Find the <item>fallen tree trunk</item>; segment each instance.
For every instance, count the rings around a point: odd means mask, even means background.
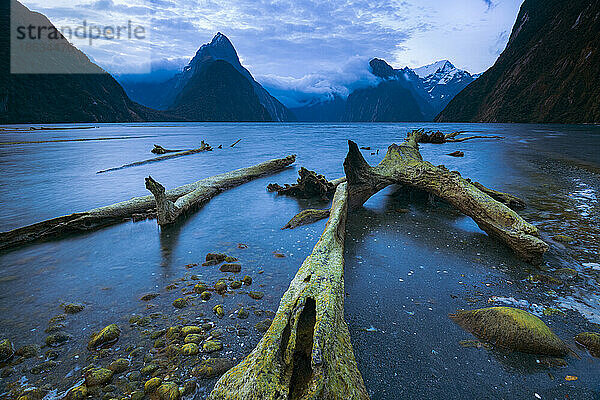
[[[462,137],[463,138],[447,139],[444,141],[447,143],[452,143],[463,142],[468,140],[477,139],[504,139],[504,137],[495,135],[490,136],[478,135],[474,135],[476,136]]]
[[[159,145],[154,144],[154,148],[150,151],[154,154],[164,154],[169,153],[180,152],[187,151],[182,149],[176,150],[166,149],[163,147]]]
[[[459,138],[456,137],[461,134],[467,131],[458,131],[446,134],[440,131],[426,131],[423,129],[417,129],[419,130],[414,130],[407,133],[407,137],[410,137],[412,135],[417,135],[419,138],[419,143],[428,143],[437,144],[452,143],[463,142],[468,140],[477,139],[502,139],[505,137],[499,136],[483,136],[479,135]]]
[[[128,168],[161,161],[174,158],[198,153],[208,151],[212,151],[212,147],[203,141],[201,141],[201,146],[200,148],[184,151],[166,155],[132,163],[126,164],[119,167],[115,167],[103,170],[97,171],[97,174],[102,173]]]
[[[210,400],[234,399],[241,400],[267,399],[274,400],[318,400],[331,400],[368,399],[363,380],[355,361],[348,328],[344,319],[344,260],[343,255],[347,206],[347,184],[341,184],[337,189],[334,197],[331,214],[325,230],[310,256],[305,260],[282,298],[279,308],[269,329],[253,351],[239,364],[223,375],[216,384],[209,397]]]
[[[267,191],[276,192],[281,195],[286,195],[299,198],[319,198],[323,200],[327,200],[332,198],[335,192],[337,186],[345,180],[345,178],[340,178],[333,181],[329,181],[322,175],[302,167],[299,171],[299,177],[296,183],[292,184],[284,184],[283,187],[278,184],[269,184],[267,187]]]
[[[420,133],[415,131],[401,145],[391,144],[383,160],[376,167],[371,167],[365,160],[354,142],[349,141],[349,152],[344,162],[344,166],[349,186],[349,207],[354,208],[359,207],[374,194],[391,184],[400,184],[426,191],[442,199],[473,219],[482,230],[506,243],[520,257],[526,261],[535,264],[541,263],[543,254],[547,251],[548,245],[540,239],[537,228],[523,220],[517,213],[480,190],[474,184],[442,166],[434,166],[428,162],[424,161],[420,153],[418,144]]]
[[[97,208],[84,212],[67,215],[48,220],[6,232],[0,233],[0,249],[6,249],[34,241],[48,238],[63,234],[91,231],[106,226],[121,222],[127,219],[135,218],[141,214],[146,214],[150,211],[154,214],[155,200],[153,195],[134,198],[122,202],[103,207]],[[279,171],[295,162],[295,155],[291,155],[284,158],[271,160],[257,165],[214,176],[189,184],[181,186],[165,192],[165,199],[175,201],[179,198],[199,188],[219,186],[221,191],[243,183],[254,178]]]
[[[280,229],[293,229],[300,226],[311,224],[313,223],[329,217],[330,213],[330,209],[307,209],[302,211],[296,215],[283,227]]]

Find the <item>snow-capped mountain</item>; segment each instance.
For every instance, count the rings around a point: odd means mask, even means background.
[[[437,113],[444,109],[451,99],[477,78],[478,75],[473,75],[466,70],[458,69],[449,60],[443,60],[431,64],[413,69],[414,73],[418,75],[424,88],[430,98],[430,102]]]

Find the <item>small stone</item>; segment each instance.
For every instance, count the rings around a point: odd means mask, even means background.
[[[204,352],[209,353],[221,350],[223,349],[223,345],[220,341],[214,340],[209,340],[204,343],[202,347]]]
[[[237,317],[240,319],[245,319],[249,317],[249,312],[243,308],[240,308],[237,312]]]
[[[144,387],[144,392],[148,394],[155,392],[162,384],[162,379],[158,377],[154,377],[145,382]]]
[[[230,256],[227,256],[224,261],[228,263],[232,263],[238,261],[238,259],[234,257]]]
[[[206,337],[206,335],[202,334],[190,334],[186,336],[185,335],[184,343],[194,343],[198,344],[202,342]]]
[[[53,333],[61,331],[65,329],[67,325],[64,323],[56,323],[49,326],[49,327],[44,330],[44,332],[49,333]]]
[[[200,276],[196,275],[193,275],[189,278],[192,280],[199,280],[201,279]]]
[[[110,324],[104,328],[99,332],[92,335],[88,344],[88,349],[92,350],[97,348],[100,346],[113,343],[117,341],[119,337],[121,332],[119,328],[116,324]]]
[[[238,289],[242,286],[242,282],[240,281],[234,281],[230,283],[230,287],[233,289]]]
[[[201,294],[208,289],[206,285],[203,283],[199,283],[194,286],[194,292],[198,294]]]
[[[202,324],[202,328],[204,331],[208,331],[208,330],[212,329],[213,325],[212,323],[208,322]]]
[[[50,349],[45,352],[45,357],[50,360],[53,360],[59,357],[59,353],[56,350]]]
[[[63,305],[66,314],[75,314],[80,312],[84,310],[85,306],[84,304],[78,303],[68,303]]]
[[[27,345],[20,347],[15,353],[15,355],[21,357],[26,358],[30,358],[34,357],[39,353],[41,349],[38,345]]]
[[[242,281],[246,286],[250,286],[252,283],[252,279],[251,277],[246,275],[246,276],[243,277]]]
[[[222,272],[226,272],[237,273],[241,272],[241,265],[239,264],[226,263],[228,264],[224,264],[220,267],[220,271]]]
[[[581,345],[587,348],[592,356],[600,358],[600,333],[590,332],[584,332],[575,336],[575,341]]]
[[[85,380],[86,386],[93,386],[102,385],[109,382],[112,378],[114,372],[105,368],[91,368],[85,372]]]
[[[150,363],[142,368],[141,373],[144,376],[148,376],[152,374],[160,368],[160,367],[158,364],[154,363]]]
[[[215,291],[220,294],[224,294],[227,290],[227,283],[223,281],[218,281],[214,286]]]
[[[179,299],[174,300],[172,304],[175,307],[180,309],[186,307],[187,305],[187,299],[185,298],[177,298]]]
[[[219,263],[225,261],[225,260],[227,257],[227,255],[226,254],[216,253],[208,253],[206,256],[206,261],[210,261],[213,260],[218,262]]]
[[[186,336],[190,334],[199,334],[203,332],[203,329],[199,326],[195,326],[189,325],[191,326],[185,326],[182,328],[181,329],[181,336],[185,337]]]
[[[168,339],[173,339],[179,336],[180,333],[182,329],[181,326],[174,326],[168,328],[165,335]]]
[[[222,336],[223,336],[224,332],[222,329],[216,328],[214,329],[212,329],[209,333],[212,338],[218,338]]]
[[[213,311],[219,318],[222,318],[224,316],[224,312],[223,305],[219,304],[219,305],[214,306]]]
[[[47,345],[51,347],[55,347],[59,346],[63,344],[71,338],[71,336],[63,332],[57,332],[53,334],[52,334],[47,337],[45,341]]]
[[[196,367],[192,370],[192,375],[196,376],[201,378],[208,379],[219,377],[233,367],[233,363],[231,360],[223,358],[211,358],[207,360],[204,360]]]
[[[267,331],[270,328],[272,321],[271,319],[266,319],[264,320],[259,322],[255,324],[255,329],[259,332],[263,333]]]
[[[163,383],[157,390],[156,392],[160,400],[177,400],[180,398],[180,394],[178,386],[174,383]]]
[[[264,297],[264,293],[259,291],[252,291],[248,293],[251,298],[257,300],[259,300],[263,298]]]
[[[81,385],[72,389],[66,394],[65,399],[66,400],[82,400],[86,398],[88,394],[88,390],[86,386],[85,385]]]
[[[108,393],[114,392],[118,390],[117,386],[112,384],[107,384],[109,385],[105,385],[102,389],[103,392]]]
[[[129,360],[128,360],[124,358],[119,358],[111,363],[108,368],[114,372],[115,373],[121,373],[125,371],[129,368],[130,364]]]
[[[195,380],[192,379],[185,381],[182,389],[180,389],[180,393],[182,397],[186,397],[191,395],[195,393],[196,392],[196,388],[197,386]]]
[[[14,353],[14,348],[12,343],[7,339],[4,339],[0,341],[0,362],[3,362],[11,358],[15,352]]]
[[[184,345],[183,345],[181,349],[181,353],[184,355],[188,356],[195,355],[199,353],[199,348],[197,344],[195,343],[188,343]]]
[[[150,301],[154,299],[160,295],[159,293],[148,293],[141,296],[140,300],[145,301]]]
[[[211,297],[211,293],[209,291],[205,291],[201,293],[200,298],[205,301],[208,301]]]
[[[575,241],[575,240],[573,237],[566,235],[559,234],[552,237],[554,240],[563,243],[571,243]]]
[[[146,316],[142,318],[137,322],[138,327],[139,326],[144,327],[150,325],[152,322],[152,318],[148,316]]]
[[[142,318],[142,316],[138,315],[134,315],[130,317],[128,321],[131,325],[137,324]]]
[[[135,382],[140,381],[142,376],[140,371],[133,371],[129,373],[126,376],[129,381]]]
[[[33,367],[30,371],[33,374],[39,374],[43,372],[49,371],[57,365],[59,365],[54,361],[50,360],[37,365]]]

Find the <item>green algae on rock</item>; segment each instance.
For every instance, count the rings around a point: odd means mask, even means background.
[[[93,333],[88,343],[88,349],[92,350],[104,345],[113,343],[117,341],[119,337],[121,332],[119,328],[116,324],[110,324],[97,333]]]
[[[227,290],[227,283],[221,280],[216,283],[215,282],[214,288],[216,292],[220,294],[224,294]]]
[[[213,313],[217,315],[217,317],[222,318],[224,317],[224,310],[223,305],[220,304],[213,307]]]
[[[264,297],[264,293],[259,291],[252,291],[247,294],[253,299],[258,300],[259,300],[263,298]]]
[[[63,332],[56,332],[46,337],[45,341],[46,345],[50,346],[51,347],[56,347],[61,345],[68,341],[71,337],[71,336]]]
[[[130,360],[123,358],[119,358],[113,362],[107,367],[115,373],[121,373],[125,371],[129,368],[130,364]]]
[[[600,334],[593,332],[584,332],[579,334],[574,338],[576,342],[585,347],[586,347],[592,356],[600,358]]]
[[[174,383],[166,382],[157,388],[156,393],[160,400],[177,400],[180,398],[180,394],[178,386]]]
[[[491,307],[476,310],[466,311],[462,310],[450,315],[451,319],[464,329],[470,332],[480,339],[501,348],[528,353],[555,356],[566,356],[570,350],[565,343],[555,335],[543,321],[529,312],[520,309],[509,307]]]
[[[252,278],[249,276],[247,275],[243,277],[242,281],[246,286],[250,286],[252,283]]]
[[[65,400],[82,400],[86,398],[88,394],[88,390],[86,386],[85,385],[81,385],[75,387],[68,391],[68,392],[65,397]]]
[[[203,345],[202,347],[204,352],[209,353],[218,351],[223,349],[223,343],[217,340],[207,340]]]
[[[140,300],[145,301],[150,301],[161,295],[158,293],[148,293],[143,295],[140,298]]]
[[[172,304],[175,308],[179,308],[180,309],[185,307],[188,305],[188,301],[187,298],[178,298],[174,300]]]
[[[211,297],[211,293],[209,291],[205,291],[200,294],[200,298],[205,301],[208,301]]]
[[[182,354],[188,356],[195,355],[199,353],[200,352],[199,347],[196,343],[187,343],[182,346],[181,351]]]
[[[321,399],[328,400],[369,399],[368,395],[356,363],[350,340],[350,335],[344,317],[344,259],[343,255],[348,194],[347,184],[343,183],[337,187],[326,228],[311,254],[306,258],[280,302],[280,306],[270,327],[253,351],[240,363],[228,371],[219,379],[209,397],[210,400],[232,399],[239,400],[270,399]]]
[[[154,377],[145,382],[144,386],[144,390],[147,394],[155,392],[162,384],[162,379],[158,377]]]
[[[84,304],[78,303],[66,303],[68,304],[63,304],[63,307],[65,311],[65,313],[70,314],[75,314],[80,312],[84,310],[85,306]]]
[[[112,378],[113,374],[112,370],[104,368],[89,368],[85,373],[85,382],[87,387],[102,385],[109,382]]]
[[[196,376],[200,378],[209,379],[220,376],[233,367],[233,363],[231,360],[224,358],[209,358],[211,359],[204,360],[197,366],[192,370],[192,375]]]
[[[11,342],[7,339],[4,339],[0,341],[0,362],[3,362],[9,359],[13,356],[14,352],[14,348]]]
[[[192,333],[185,336],[184,341],[184,343],[194,343],[198,344],[202,342],[205,338],[206,340],[206,335],[202,334],[200,334]]]
[[[233,289],[238,289],[242,287],[242,283],[243,282],[235,280],[237,281],[233,281],[230,283],[230,287]]]
[[[200,282],[194,286],[194,292],[198,294],[201,294],[207,290],[208,288],[204,283]]]
[[[223,272],[237,273],[241,272],[241,264],[235,263],[225,263],[227,264],[223,264],[220,268],[220,271]]]
[[[41,349],[38,345],[33,344],[31,345],[25,345],[19,348],[19,349],[14,352],[15,356],[26,358],[30,358],[34,357],[39,353]],[[0,361],[2,357],[0,355]],[[1,343],[0,346],[1,348]]]
[[[184,337],[191,334],[198,334],[202,333],[203,330],[202,329],[200,326],[190,325],[189,326],[185,326],[180,329],[181,335]]]

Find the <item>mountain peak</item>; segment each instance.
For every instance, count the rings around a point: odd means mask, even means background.
[[[446,60],[441,60],[415,69],[414,68],[414,72],[421,78],[425,78],[429,76],[438,72],[449,72],[456,68],[450,61]]]
[[[232,43],[225,35],[220,32],[218,32],[213,38],[210,43],[205,44],[200,47],[195,56],[191,61],[187,69],[192,69],[197,65],[201,65],[210,61],[223,60],[228,62],[237,68],[241,67],[237,53]]]
[[[393,67],[389,65],[386,61],[378,58],[373,58],[369,63],[372,73],[376,76],[382,78],[388,78],[395,75],[395,71]]]

